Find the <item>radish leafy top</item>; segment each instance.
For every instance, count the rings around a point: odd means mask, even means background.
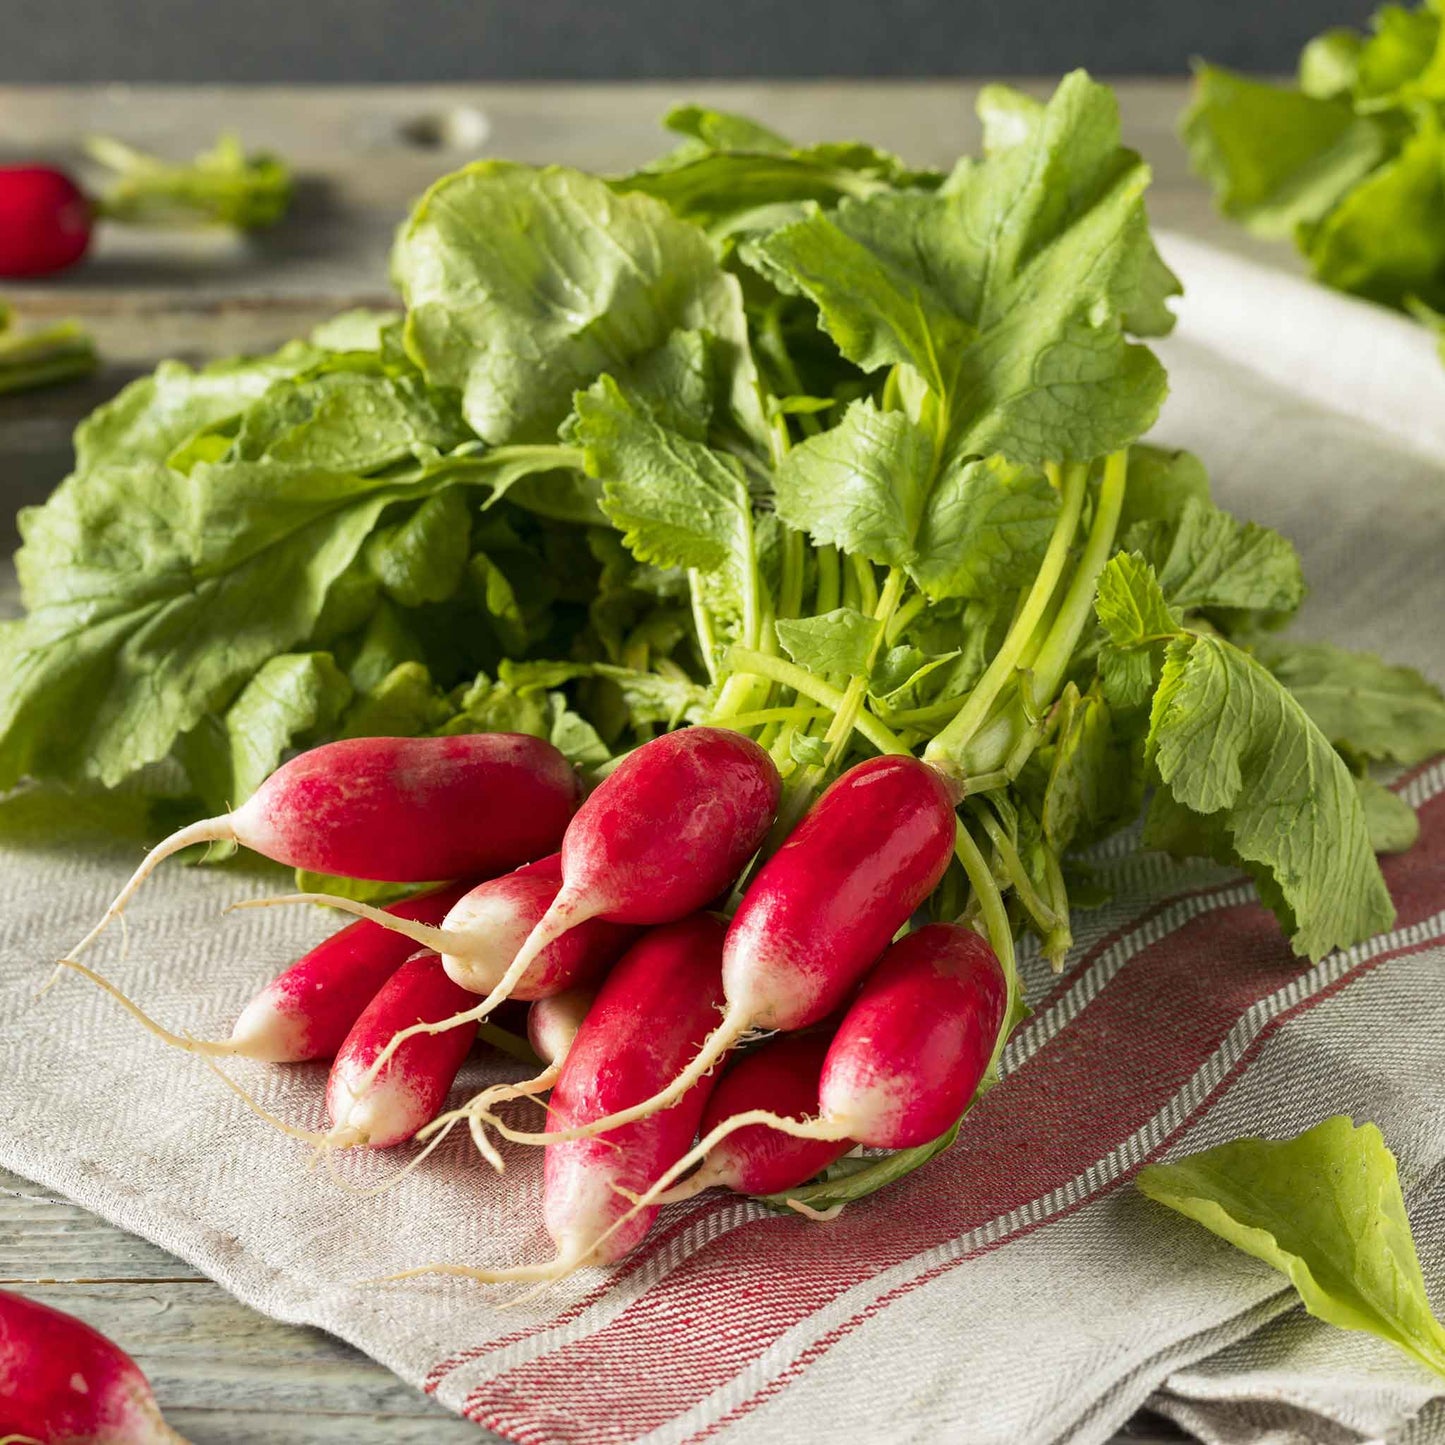
[[[1150,840],[1249,866],[1300,952],[1313,958],[1386,927],[1392,914],[1372,849],[1409,841],[1404,806],[1363,775],[1371,761],[1417,761],[1445,743],[1445,699],[1411,671],[1275,635],[1304,595],[1298,558],[1285,538],[1215,508],[1199,461],[1143,444],[1166,387],[1147,338],[1167,331],[1176,283],[1152,246],[1144,206],[1147,168],[1121,144],[1113,95],[1076,73],[1045,104],[996,85],[980,95],[985,151],[940,176],[858,143],[798,146],[753,121],[695,107],[673,112],[676,149],[626,178],[485,161],[436,183],[400,235],[392,264],[406,314],[349,313],[272,356],[191,369],[169,362],[100,409],[77,433],[76,467],[44,507],[25,513],[19,567],[27,615],[0,632],[0,786],[32,778],[110,786],[167,757],[180,763],[199,810],[233,805],[290,749],[328,736],[503,729],[545,735],[590,769],[660,730],[705,720],[751,732],[786,773],[790,818],[847,762],[875,751],[917,751],[967,784],[957,863],[931,904],[937,916],[975,915],[1011,966],[1015,932],[1032,931],[1056,961],[1070,946],[1070,903],[1098,894],[1076,851],[1147,811]]]

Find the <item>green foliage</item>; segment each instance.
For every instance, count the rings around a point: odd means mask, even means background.
[[[1270,86],[1209,65],[1199,67],[1193,98],[1181,124],[1195,167],[1212,185],[1221,209],[1265,236],[1293,236],[1317,278],[1329,285],[1402,309],[1445,307],[1445,136],[1441,127],[1445,98],[1445,50],[1438,7],[1426,1],[1412,8],[1387,3],[1374,15],[1372,35],[1337,28],[1309,43],[1302,55],[1295,87]]]
[[[1379,1336],[1437,1375],[1445,1376],[1445,1327],[1433,1314],[1412,1236],[1394,1157],[1374,1124],[1355,1125],[1347,1116],[1335,1116],[1289,1140],[1240,1139],[1170,1163],[1146,1166],[1137,1177],[1138,1188],[1148,1197],[1175,1210],[1287,1276],[1309,1313],[1330,1324]]]

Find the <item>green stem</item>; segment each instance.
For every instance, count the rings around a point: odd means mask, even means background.
[[[956,824],[955,854],[969,879],[982,920],[986,937],[999,960],[1006,982],[1006,997],[1004,1017],[981,1089],[996,1077],[999,1060],[1021,1010],[1022,994],[1012,931],[1003,898],[986,860],[966,827],[960,819]]]
[[[734,677],[757,676],[790,688],[818,703],[836,716],[846,700],[844,693],[806,670],[784,660],[750,649],[734,646],[729,655],[729,664],[734,670]],[[881,753],[904,755],[911,751],[897,735],[863,709],[854,720],[853,728]]]
[[[821,615],[834,610],[839,606],[840,590],[840,567],[838,549],[834,546],[828,545],[816,549],[817,583],[815,598],[815,611]]]
[[[711,619],[703,603],[698,583],[699,575],[696,569],[690,569],[688,573],[689,590],[693,620],[696,633],[696,643],[708,675],[709,681],[715,683],[717,679],[716,648],[716,639]]]
[[[928,606],[928,599],[924,594],[918,593],[907,602],[897,609],[887,627],[885,639],[891,647],[911,623]]]
[[[859,590],[859,610],[873,615],[878,605],[879,596],[875,577],[872,566],[865,558],[855,554],[850,557]]]
[[[1055,912],[1037,891],[1014,844],[989,808],[981,807],[972,810],[984,828],[1008,876],[1010,885],[1041,933],[1046,933],[1057,927],[1058,919]]]
[[[1091,618],[1098,581],[1112,551],[1126,489],[1128,455],[1126,450],[1110,454],[1105,462],[1094,515],[1086,545],[1057,615],[1034,662],[1035,696],[1045,703],[1050,702],[1062,682],[1081,634]]]
[[[997,654],[957,715],[927,746],[925,760],[935,764],[945,764],[959,753],[986,719],[1001,691],[1012,677],[1033,632],[1044,615],[1067,562],[1084,504],[1088,471],[1087,464],[1072,463],[1063,468],[1063,505],[1042,563],[1026,599]]]

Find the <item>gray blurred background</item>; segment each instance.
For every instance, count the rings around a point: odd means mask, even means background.
[[[0,82],[408,82],[488,80],[1048,74],[1081,65],[1102,74],[1168,75],[1183,72],[1194,55],[1255,71],[1288,71],[1303,41],[1329,25],[1364,21],[1371,0],[837,0],[366,0],[0,0]]]

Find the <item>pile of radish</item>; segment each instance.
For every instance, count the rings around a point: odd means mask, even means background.
[[[557,1254],[546,1266],[481,1268],[467,1261],[419,1266],[489,1281],[550,1279],[621,1258],[644,1237],[661,1203],[712,1187],[785,1198],[856,1148],[913,1149],[947,1133],[967,1110],[996,1054],[1009,1012],[1010,982],[991,944],[964,922],[908,928],[956,854],[958,788],[915,757],[884,755],[856,764],[827,788],[791,834],[767,849],[782,800],[782,779],[767,752],[738,731],[696,725],[661,735],[627,754],[583,801],[577,775],[548,742],[511,734],[337,741],[292,758],[237,812],[186,827],[157,846],[64,965],[99,983],[166,1041],[197,1053],[281,1063],[330,1058],[325,1134],[271,1121],[321,1148],[388,1149],[414,1139],[435,1144],[463,1119],[485,1160],[504,1167],[494,1137],[545,1148],[544,1220]],[[361,916],[268,984],[242,1012],[228,1040],[200,1041],[167,1031],[79,959],[163,859],[192,843],[227,838],[276,861],[332,874],[409,883],[454,879],[384,909],[320,893],[265,899],[260,906],[315,901]],[[504,1038],[487,1018],[508,999],[529,1003],[528,1038],[541,1066],[532,1078],[491,1088],[445,1113],[448,1094],[480,1030]],[[504,1105],[548,1096],[545,1131],[532,1133],[502,1115]]]

